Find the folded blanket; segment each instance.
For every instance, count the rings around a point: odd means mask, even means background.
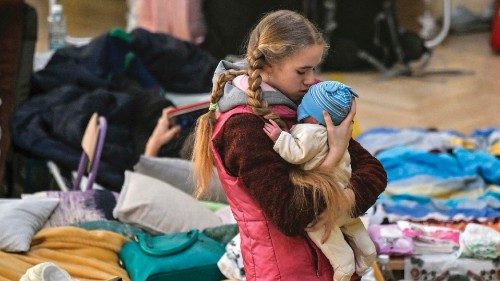
[[[0,281],[7,280],[19,280],[24,273],[31,267],[40,263],[50,261],[56,264],[69,273],[71,277],[80,280],[105,280],[117,276],[121,277],[125,280],[130,280],[128,274],[119,264],[118,257],[118,253],[124,243],[127,239],[119,234],[102,230],[94,230],[90,231],[75,227],[57,227],[55,228],[45,228],[38,232],[33,238],[30,251],[23,253],[9,253],[0,251]]]

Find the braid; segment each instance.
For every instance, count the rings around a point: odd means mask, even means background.
[[[298,13],[287,10],[280,10],[270,13],[264,16],[255,27],[250,34],[247,45],[246,58],[249,64],[248,78],[247,103],[252,109],[254,113],[268,120],[274,120],[280,127],[285,128],[284,122],[274,113],[269,109],[268,104],[264,99],[261,87],[262,80],[261,76],[265,65],[278,65],[297,53],[302,49],[309,46],[321,46],[325,49],[327,46],[321,34],[313,24],[306,18]],[[282,93],[286,96],[288,93]]]
[[[195,133],[195,139],[192,157],[194,164],[194,176],[196,183],[196,187],[195,196],[200,197],[207,191],[209,183],[213,173],[213,167],[214,159],[210,142],[216,120],[216,116],[214,111],[211,110],[198,118]],[[222,73],[218,78],[212,89],[210,99],[210,103],[217,103],[222,96],[224,87],[227,82],[232,80],[239,75],[246,74],[247,70],[229,70]]]
[[[223,94],[224,87],[227,82],[232,80],[236,77],[240,75],[247,74],[247,70],[239,70],[229,69],[231,70],[227,70],[220,74],[216,82],[213,87],[210,99],[211,103],[217,103]]]
[[[251,54],[248,58],[249,66],[248,74],[249,76],[248,80],[247,101],[248,104],[252,109],[255,114],[263,117],[268,120],[273,120],[282,128],[286,127],[285,123],[280,119],[278,115],[273,112],[269,109],[267,101],[263,97],[262,89],[261,88],[262,78],[261,76],[262,70],[265,64],[265,57],[263,53],[257,47]]]

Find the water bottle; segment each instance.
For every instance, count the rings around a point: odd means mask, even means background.
[[[380,266],[380,270],[385,281],[397,281],[392,271],[389,267],[388,262],[389,264],[389,256],[384,254],[378,256],[378,261]]]
[[[62,5],[58,4],[53,4],[50,9],[50,13],[48,17],[48,42],[49,50],[55,50],[64,47],[66,44],[66,20],[63,14],[63,9]]]

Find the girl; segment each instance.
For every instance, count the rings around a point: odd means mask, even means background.
[[[328,173],[316,170],[328,153],[327,134],[322,111],[327,111],[335,125],[339,125],[349,112],[357,94],[348,86],[336,81],[326,81],[312,85],[302,99],[297,112],[297,120],[299,124],[293,126],[289,132],[284,131],[272,120],[264,125],[264,131],[274,142],[274,150],[289,163],[299,165],[300,169],[296,169],[291,172],[290,177],[293,184],[312,189],[313,194],[318,194],[326,202],[325,213],[331,215],[335,221],[330,237],[322,244],[323,230],[308,233],[309,237],[322,251],[329,260],[334,270],[334,281],[348,281],[355,271],[359,276],[364,274],[375,260],[376,254],[375,246],[368,234],[360,218],[352,218],[350,214],[354,200],[349,189],[349,178],[351,174],[350,155],[346,150],[338,166]]]
[[[311,221],[317,221],[312,230],[330,226],[333,222],[323,219],[329,217],[319,215],[325,207],[324,202],[314,207],[313,194],[306,189],[298,186],[293,188],[289,176],[291,166],[274,151],[272,142],[262,129],[266,120],[273,120],[283,128],[296,124],[296,107],[302,96],[315,81],[314,70],[320,63],[327,45],[319,32],[306,18],[292,11],[282,10],[267,14],[251,32],[247,48],[245,61],[235,64],[222,61],[215,72],[209,112],[198,119],[193,155],[198,194],[205,192],[215,165],[229,203],[239,226],[241,238],[241,247],[247,280],[333,280],[333,271],[327,259],[314,243],[305,235],[305,229]],[[347,146],[351,157],[352,175],[350,182],[355,198],[354,217],[362,214],[373,204],[386,185],[386,174],[380,163],[351,138],[354,109],[339,126],[334,126],[329,116],[325,115],[328,133],[329,152],[319,168],[329,172],[338,164]],[[326,228],[325,239],[330,233]]]

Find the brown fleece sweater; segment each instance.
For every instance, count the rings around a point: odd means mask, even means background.
[[[267,218],[279,228],[285,234],[291,236],[302,234],[305,227],[314,220],[311,196],[307,196],[308,204],[293,201],[294,189],[288,175],[291,165],[283,159],[273,149],[273,143],[263,130],[264,122],[262,118],[252,114],[240,114],[231,117],[226,123],[220,138],[214,140],[214,145],[220,153],[226,167],[231,174],[240,178],[250,194],[261,207]],[[351,184],[355,194],[355,215],[360,215],[366,212],[368,208],[374,204],[379,194],[383,192],[387,183],[386,173],[379,161],[361,146],[358,142],[351,140],[348,148],[351,158],[352,175]]]

